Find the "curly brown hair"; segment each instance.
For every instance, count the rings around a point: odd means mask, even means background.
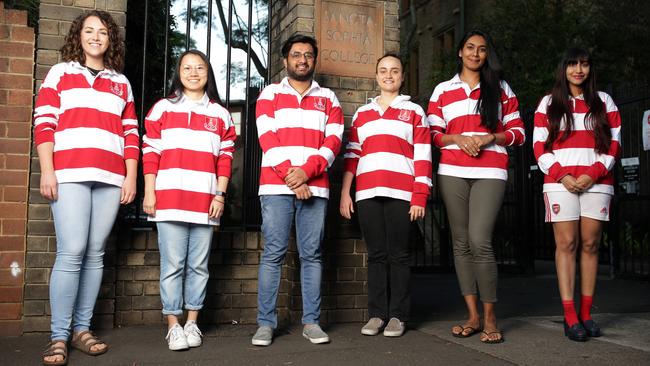
[[[89,17],[94,16],[100,19],[108,31],[109,41],[109,45],[104,57],[104,66],[118,72],[122,72],[124,67],[124,57],[125,51],[118,25],[109,13],[101,10],[94,10],[80,15],[72,22],[61,51],[62,59],[67,62],[72,61],[76,61],[85,65],[85,55],[80,40],[80,35],[85,20]]]

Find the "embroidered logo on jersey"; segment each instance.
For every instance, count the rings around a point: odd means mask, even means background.
[[[317,110],[321,111],[325,111],[326,106],[326,102],[324,97],[315,97],[314,100],[314,106]]]
[[[118,83],[114,82],[111,82],[110,91],[114,94],[120,97],[124,96],[123,95],[122,85]]]
[[[602,207],[602,209],[600,211],[601,214],[605,214],[606,215],[608,211],[606,207]]]
[[[410,110],[401,110],[398,116],[398,119],[402,121],[408,121],[410,120],[412,111]]]
[[[210,117],[206,117],[206,122],[205,120],[204,127],[205,129],[213,132],[218,130],[219,123],[219,119],[218,118]]]
[[[553,204],[552,206],[552,210],[555,215],[557,215],[560,211],[560,205],[558,204]]]

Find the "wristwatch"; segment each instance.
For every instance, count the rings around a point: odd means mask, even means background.
[[[215,196],[221,196],[225,198],[226,198],[227,195],[226,192],[217,190],[215,193]]]

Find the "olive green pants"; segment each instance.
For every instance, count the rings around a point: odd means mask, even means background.
[[[481,301],[492,303],[497,301],[497,266],[492,245],[492,239],[493,229],[504,197],[506,181],[498,179],[469,179],[439,175],[438,180],[441,193],[447,212],[453,240],[454,263],[461,290],[463,296],[480,294]]]

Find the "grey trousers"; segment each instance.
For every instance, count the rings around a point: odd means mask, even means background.
[[[443,200],[445,204],[452,233],[453,243],[454,263],[462,295],[477,295],[477,288],[481,301],[490,303],[497,302],[497,264],[495,260],[492,244],[492,232],[504,197],[506,181],[498,179],[469,179],[439,175],[438,181]]]

